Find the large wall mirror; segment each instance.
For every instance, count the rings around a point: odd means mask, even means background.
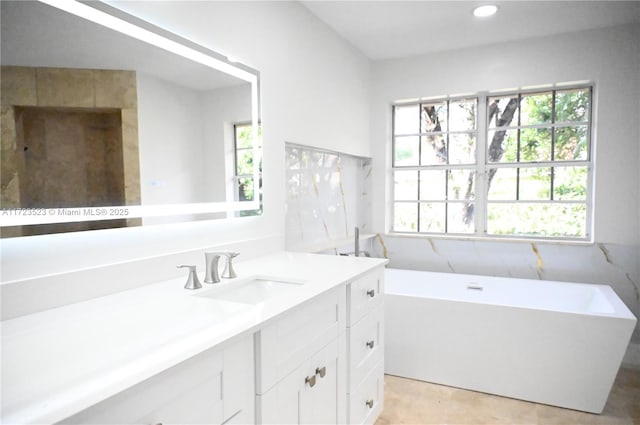
[[[166,223],[189,220],[206,220],[261,213],[260,180],[261,161],[258,72],[100,2],[54,1],[3,1],[1,7],[2,156],[0,230],[3,237],[9,237]]]

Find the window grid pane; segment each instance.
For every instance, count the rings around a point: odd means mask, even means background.
[[[251,123],[236,123],[234,126],[234,138],[233,143],[234,153],[233,157],[235,170],[233,178],[234,196],[237,201],[251,201],[256,200],[256,190],[258,193],[258,199],[262,199],[261,188],[261,178],[256,182],[254,179],[254,164],[255,160],[260,174],[262,170],[261,151],[261,127],[258,125],[256,142],[258,150],[258,156],[254,159],[254,147],[253,128]],[[261,213],[261,209],[260,210],[244,211],[239,215],[255,215]]]
[[[419,108],[419,140],[418,144],[419,158],[412,157],[411,163],[406,165],[419,172],[417,200],[404,203],[412,206],[413,226],[402,230],[394,223],[393,230],[427,233],[566,238],[587,238],[590,212],[590,136],[591,86],[567,89],[517,93],[468,99],[452,99],[414,104]],[[476,136],[477,103],[479,99],[486,105],[487,133]],[[484,171],[481,176],[483,192],[478,200],[475,191],[476,167]],[[474,224],[475,208],[480,208],[486,223],[479,231]],[[477,164],[476,146],[486,146],[485,153],[479,158],[486,163]],[[403,167],[395,161],[397,136],[394,140],[394,167]]]
[[[506,235],[510,236],[565,237],[582,238],[586,237],[587,207],[586,203],[551,203],[489,203],[487,213],[488,221],[487,234],[494,236]]]

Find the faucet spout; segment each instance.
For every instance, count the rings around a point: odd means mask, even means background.
[[[236,252],[206,252],[205,255],[206,268],[205,281],[207,283],[215,283],[220,282],[220,277],[225,278],[233,278],[237,277],[231,260],[240,254]],[[219,275],[218,268],[218,262],[221,256],[226,258],[224,270],[221,276]]]
[[[359,235],[359,228],[360,227],[356,226],[354,232],[354,255],[357,257],[361,256],[360,255],[360,251],[359,242],[360,244]]]
[[[207,283],[216,283],[220,282],[220,278],[218,268],[218,264],[220,257],[221,253],[211,252],[206,252],[205,255],[206,270],[204,282]]]

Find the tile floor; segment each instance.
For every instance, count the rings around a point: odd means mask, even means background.
[[[385,375],[385,401],[384,410],[374,425],[405,424],[466,424],[470,425],[487,424],[506,424],[593,425],[640,425],[640,370],[623,368],[618,374],[604,411],[601,415],[597,415],[544,405],[470,391],[403,378]]]

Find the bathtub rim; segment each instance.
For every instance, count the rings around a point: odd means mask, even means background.
[[[484,304],[529,310],[536,310],[587,316],[595,316],[615,319],[632,320],[637,323],[637,318],[617,294],[610,285],[599,283],[572,282],[512,277],[472,274],[428,271],[387,267],[385,270],[385,283],[384,290],[385,296],[388,295],[406,297],[416,297],[475,304]],[[568,309],[564,310],[556,308],[547,308],[536,306],[515,305],[502,302],[494,302],[478,301],[438,296],[425,296],[421,294],[412,294],[392,292],[393,284],[388,276],[396,271],[405,272],[411,272],[411,274],[427,274],[437,276],[441,278],[450,278],[454,276],[459,279],[470,278],[484,278],[500,280],[516,280],[553,285],[586,286],[598,288],[601,293],[611,305],[614,311],[613,313],[589,311],[579,311]]]

